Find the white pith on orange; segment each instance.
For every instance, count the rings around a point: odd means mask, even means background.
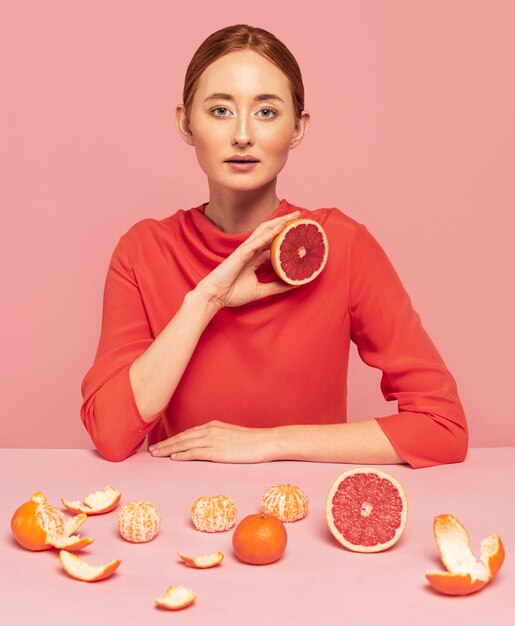
[[[186,607],[192,604],[197,597],[192,590],[181,586],[170,586],[163,597],[155,598],[155,604],[162,608],[173,610],[178,610]]]
[[[61,498],[62,503],[67,509],[76,514],[81,513],[89,515],[93,515],[105,513],[114,509],[117,505],[121,497],[121,493],[117,490],[110,486],[108,486],[102,490],[96,491],[88,495],[84,499],[82,504],[80,501],[71,501]]]
[[[298,218],[287,223],[285,227],[273,240],[270,249],[270,259],[275,272],[284,282],[293,285],[301,285],[312,281],[321,273],[325,266],[327,261],[329,248],[328,243],[327,236],[321,225],[315,220],[307,218]],[[325,252],[323,260],[319,268],[310,276],[304,279],[296,280],[289,277],[283,269],[280,257],[281,246],[290,230],[300,224],[311,224],[315,226],[322,236],[325,248]]]
[[[350,550],[357,552],[369,553],[382,551],[387,549],[397,543],[405,529],[407,519],[408,505],[407,496],[401,484],[395,477],[388,473],[375,467],[359,466],[348,470],[339,475],[333,483],[329,491],[326,502],[326,517],[329,528],[334,537],[345,547]],[[397,491],[402,503],[402,508],[400,521],[399,525],[391,539],[385,542],[370,546],[357,544],[348,541],[334,524],[334,519],[332,510],[333,504],[333,498],[338,489],[339,484],[348,477],[361,473],[370,474],[375,474],[378,478],[389,481]],[[365,516],[371,515],[371,511],[365,506],[362,514]]]
[[[268,488],[263,495],[261,501],[261,507],[264,512],[275,516],[283,522],[293,522],[301,519],[305,517],[307,513],[309,504],[309,500],[306,494],[298,487],[289,483],[283,483],[274,485]]]
[[[188,567],[203,569],[213,567],[217,565],[222,561],[224,557],[223,553],[219,551],[219,552],[210,555],[206,555],[191,557],[179,552],[177,553],[178,555]]]
[[[92,538],[82,538],[78,535],[73,534],[84,522],[88,517],[83,513],[67,521],[63,513],[47,502],[46,496],[41,492],[37,492],[32,495],[30,500],[21,505],[15,512],[11,520],[11,529],[14,536],[20,545],[29,550],[46,550],[46,549],[67,547],[71,550],[80,550],[93,542]]]
[[[93,582],[105,579],[111,576],[121,563],[121,559],[115,559],[104,565],[93,566],[80,559],[74,554],[65,550],[60,550],[59,556],[60,562],[67,574],[76,579],[87,582]]]
[[[479,562],[471,550],[469,535],[463,525],[452,514],[443,514],[435,517],[433,525],[434,537],[439,550],[441,560],[448,572],[436,570],[428,570],[425,577],[433,587],[442,593],[450,595],[467,595],[478,591],[487,585],[498,572],[504,562],[505,552],[500,536],[496,533],[487,537],[481,541]]]
[[[237,512],[237,508],[234,502],[229,496],[223,495],[218,495],[214,496],[203,496],[196,499],[191,508],[191,516],[193,524],[197,530],[207,532],[221,532],[229,530],[236,522]]]

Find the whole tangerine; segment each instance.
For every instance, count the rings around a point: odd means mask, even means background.
[[[232,539],[232,543],[235,554],[243,562],[259,565],[275,562],[283,555],[287,544],[287,534],[283,522],[274,516],[265,513],[249,514],[239,522],[234,531]]]

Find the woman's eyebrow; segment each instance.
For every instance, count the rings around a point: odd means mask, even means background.
[[[234,97],[230,94],[224,93],[213,93],[204,100],[204,102],[214,99],[222,99],[227,100],[234,101]],[[274,94],[260,94],[255,96],[254,100],[258,101],[265,100],[278,100],[284,103],[284,100],[278,96]]]

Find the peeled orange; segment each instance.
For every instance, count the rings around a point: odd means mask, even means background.
[[[266,513],[273,515],[284,522],[292,522],[303,518],[307,513],[309,501],[308,498],[300,488],[287,482],[286,484],[276,484],[267,489],[263,495],[261,502],[262,510]]]
[[[487,585],[498,572],[505,560],[505,551],[501,539],[497,533],[482,540],[480,562],[476,558],[471,550],[469,536],[465,528],[453,515],[445,514],[435,517],[433,525],[434,536],[439,550],[441,559],[448,571],[428,570],[425,577],[433,587],[440,592],[449,595],[467,595],[478,591]]]
[[[283,230],[274,238],[270,249],[271,253],[270,260],[277,275],[284,281],[292,285],[301,285],[312,281],[321,273],[325,266],[328,258],[328,242],[326,234],[322,227],[316,220],[304,218],[289,221]]]
[[[217,532],[229,530],[236,522],[237,509],[235,503],[230,497],[223,495],[216,496],[206,496],[198,498],[193,504],[191,508],[191,515],[194,526],[198,530],[208,532]]]
[[[131,502],[122,507],[118,515],[118,525],[120,533],[125,540],[135,543],[140,543],[147,542],[153,539],[159,530],[161,521],[161,516],[157,508],[151,503],[147,501],[141,501],[139,502]]]
[[[385,550],[395,544],[403,533],[407,519],[407,498],[403,488],[397,479],[384,471],[371,467],[357,467],[344,472],[337,477],[329,491],[326,504],[326,516],[329,528],[334,537],[346,548],[359,552],[376,552]]]
[[[63,513],[48,503],[45,495],[41,491],[32,495],[31,499],[20,506],[14,513],[11,520],[11,530],[14,537],[21,546],[27,549],[36,551],[54,548],[67,548],[71,550],[80,550],[94,541],[90,538],[82,538],[78,535],[72,535],[84,522],[88,517],[84,514],[80,514],[66,522]]]

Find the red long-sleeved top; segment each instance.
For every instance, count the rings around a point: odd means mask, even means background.
[[[101,334],[94,362],[82,381],[81,419],[99,452],[107,459],[119,462],[138,450],[148,433],[149,445],[189,428],[214,419],[251,427],[272,427],[277,425],[342,423],[346,421],[348,355],[351,340],[356,343],[362,361],[382,370],[381,389],[386,400],[398,400],[398,413],[375,418],[400,456],[414,468],[462,461],[466,455],[469,433],[455,381],[424,328],[399,277],[381,246],[365,227],[336,208],[304,209],[282,200],[269,219],[300,209],[302,217],[318,220],[328,236],[329,252],[326,267],[314,281],[287,292],[241,306],[221,308],[206,328],[169,403],[151,423],[144,422],[137,409],[129,377],[130,364],[152,343],[178,310],[185,295],[252,233],[222,233],[204,214],[205,203],[160,220],[145,219],[135,224],[120,238],[112,256],[105,283]],[[269,261],[256,271],[261,283],[277,279]]]

